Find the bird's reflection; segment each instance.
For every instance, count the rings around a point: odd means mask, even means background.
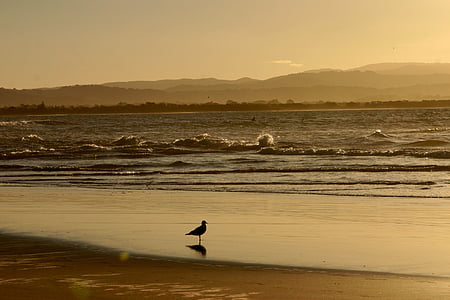
[[[199,253],[203,256],[206,256],[206,253],[207,251],[205,247],[199,244],[197,245],[187,245],[186,247],[190,248],[190,249],[194,250]]]

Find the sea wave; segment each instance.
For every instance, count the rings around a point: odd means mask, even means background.
[[[383,165],[375,166],[336,167],[318,167],[296,168],[252,168],[244,169],[222,170],[205,170],[183,171],[157,171],[157,173],[162,174],[216,174],[239,173],[296,173],[319,172],[446,172],[450,171],[450,166],[432,165],[405,166],[399,165],[384,166]]]
[[[382,131],[378,129],[367,137],[372,138],[379,138],[383,139],[390,138],[390,136],[386,134],[382,133]]]
[[[0,121],[0,127],[29,127],[35,125],[40,125],[51,126],[55,125],[56,126],[66,125],[69,124],[65,121],[56,120],[52,119],[38,119],[34,120],[24,120],[4,121]]]
[[[137,145],[140,143],[141,143],[141,139],[139,137],[131,135],[132,136],[123,136],[113,141],[112,144],[118,146]]]
[[[145,163],[125,164],[103,163],[83,166],[69,165],[55,165],[32,166],[21,164],[0,165],[0,170],[15,170],[20,171],[25,170],[39,172],[85,171],[125,171],[132,170],[138,175],[149,175],[153,174],[170,175],[190,175],[201,174],[205,175],[212,174],[255,173],[310,173],[314,172],[318,173],[323,172],[331,173],[340,172],[364,172],[368,173],[393,172],[446,172],[450,171],[450,165],[415,165],[409,166],[399,165],[347,166],[332,166],[310,167],[297,167],[291,168],[287,167],[281,168],[273,167],[256,168],[252,167],[235,169],[225,169],[218,165],[216,169],[207,168],[202,169],[186,170],[178,167],[192,166],[192,163],[188,163],[183,161],[177,161],[165,164],[157,164],[150,162]]]
[[[202,134],[192,138],[178,139],[173,142],[173,145],[191,148],[198,148],[219,149],[226,149],[233,143],[227,139],[216,137],[211,136],[208,134]]]
[[[36,124],[43,125],[47,125],[51,126],[56,125],[54,126],[66,125],[69,123],[65,121],[64,121],[48,119],[44,119],[40,120],[34,120],[31,122]]]
[[[274,139],[272,135],[266,133],[258,136],[257,141],[259,146],[262,147],[269,147],[274,145]]]
[[[449,144],[448,142],[441,140],[425,140],[421,141],[418,141],[405,144],[405,146],[416,147],[441,147],[448,146]]]
[[[179,183],[172,182],[156,183],[159,185],[172,186],[170,185],[183,186],[243,186],[241,185],[250,186],[321,186],[325,185],[336,186],[334,185],[342,186],[365,185],[383,185],[387,186],[404,185],[431,186],[437,183],[433,181],[415,181],[375,180],[373,181],[363,181],[331,182],[321,181],[299,182],[282,181],[276,182],[260,182],[242,181],[236,182],[212,181],[208,181],[192,183],[193,182]]]
[[[102,164],[96,164],[83,166],[69,165],[50,165],[36,166],[20,164],[0,165],[0,170],[21,171],[46,172],[63,172],[72,171],[76,172],[81,171],[121,171],[130,169],[134,170],[154,166],[152,163],[144,164],[111,164],[106,163]]]
[[[149,157],[155,155],[164,156],[209,153],[225,153],[248,152],[265,155],[337,156],[341,157],[374,156],[386,157],[405,156],[421,158],[427,158],[450,159],[449,142],[444,139],[428,139],[409,142],[392,142],[393,137],[380,132],[376,131],[370,135],[362,138],[346,138],[330,142],[334,144],[342,143],[341,147],[310,147],[302,141],[276,141],[271,134],[265,133],[258,135],[254,140],[236,139],[230,139],[207,134],[203,134],[192,137],[176,139],[172,141],[157,141],[133,135],[124,136],[109,140],[97,140],[69,141],[65,141],[50,137],[45,139],[34,133],[23,136],[19,140],[11,138],[0,138],[1,143],[0,154],[1,159],[16,159],[39,156],[40,155],[55,159],[75,157],[82,155],[86,157],[91,155],[97,158],[116,156],[122,158],[132,158]],[[367,138],[373,136],[377,137],[371,140]]]
[[[80,146],[79,146],[72,150],[79,153],[80,152],[84,152],[88,153],[90,152],[103,151],[110,150],[113,148],[94,144],[84,144]]]
[[[29,125],[34,123],[34,121],[30,120],[23,120],[19,121],[0,121],[0,126],[3,127],[20,127],[29,126]]]
[[[0,152],[0,159],[4,160],[21,159],[37,157],[46,157],[50,159],[76,158],[81,155],[87,158],[91,156],[99,159],[111,157],[126,158],[136,158],[156,156],[173,156],[198,154],[231,153],[247,152],[254,153],[261,155],[286,156],[326,156],[349,157],[399,157],[399,156],[423,158],[450,159],[450,150],[443,150],[437,149],[432,151],[420,150],[416,148],[412,149],[386,150],[339,149],[294,148],[290,147],[285,148],[269,147],[260,148],[258,145],[235,145],[224,148],[206,147],[195,148],[181,147],[149,148],[136,145],[132,146],[109,147],[92,144],[73,147],[60,148],[45,144],[38,139],[35,141],[27,141],[27,145],[31,146],[15,150],[7,150]]]
[[[169,164],[168,166],[173,167],[184,167],[192,165],[192,164],[181,161],[176,161],[174,162]]]
[[[433,158],[450,159],[450,151],[445,150],[431,151],[424,151],[406,150],[402,149],[398,150],[380,150],[342,149],[318,149],[312,148],[308,149],[288,148],[284,148],[267,147],[260,149],[257,153],[265,155],[315,155],[319,156],[323,155],[336,156],[384,156],[388,157],[395,156],[405,156],[420,157],[427,158],[425,157]]]
[[[263,134],[259,135],[255,141],[235,140],[231,140],[224,138],[208,135],[210,134],[202,134],[191,138],[177,139],[171,143],[172,146],[178,148],[178,151],[184,152],[179,148],[188,149],[217,150],[224,151],[248,151],[257,150],[263,147],[274,145],[274,138],[269,134]]]
[[[35,134],[29,134],[29,135],[22,137],[21,140],[25,142],[43,142],[44,140],[43,138]]]
[[[256,122],[251,121],[252,114],[244,113],[97,115],[38,116],[2,117],[0,124],[0,184],[14,184],[50,186],[55,185],[109,188],[140,189],[183,189],[255,192],[318,193],[365,195],[448,196],[450,164],[450,130],[447,110],[430,110],[422,120],[423,111],[301,112],[270,112],[258,113]]]
[[[445,131],[450,131],[450,128],[446,127],[434,127],[430,128],[423,128],[407,130],[401,130],[396,133],[405,134],[405,133],[409,134],[419,134],[424,133],[429,134],[447,132]]]

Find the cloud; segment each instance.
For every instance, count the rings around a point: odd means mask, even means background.
[[[293,62],[290,60],[273,60],[275,61],[271,61],[271,63],[278,64],[290,64]]]
[[[292,60],[274,60],[269,63],[277,64],[281,64],[288,65],[292,67],[301,67],[304,65],[302,64],[293,62]]]

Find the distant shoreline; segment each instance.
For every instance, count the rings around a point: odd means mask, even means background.
[[[238,102],[230,101],[225,104],[221,104],[212,102],[192,104],[184,104],[147,102],[140,104],[128,104],[120,103],[116,105],[71,106],[51,106],[44,103],[37,105],[28,105],[8,106],[0,107],[0,115],[32,115],[87,114],[123,114],[146,113],[183,113],[206,112],[229,112],[285,111],[333,110],[361,110],[384,109],[429,109],[450,108],[450,100],[430,100],[414,101],[401,100],[397,101],[345,102],[335,102],[299,103],[292,102],[282,103],[277,101],[259,102]]]

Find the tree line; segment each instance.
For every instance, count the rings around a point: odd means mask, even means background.
[[[230,100],[223,104],[212,102],[193,104],[162,103],[148,102],[140,104],[135,104],[119,103],[115,105],[72,106],[47,105],[43,102],[37,105],[36,104],[0,107],[0,115],[25,115],[58,114],[98,114],[121,113],[160,113],[183,112],[201,112],[224,111],[257,111],[280,110],[328,110],[351,109],[384,109],[407,108],[443,108],[450,107],[450,100],[433,100],[411,101],[404,100],[392,101],[350,102],[335,102],[297,103],[291,100],[282,103],[275,99],[270,101],[240,102],[236,102]]]

